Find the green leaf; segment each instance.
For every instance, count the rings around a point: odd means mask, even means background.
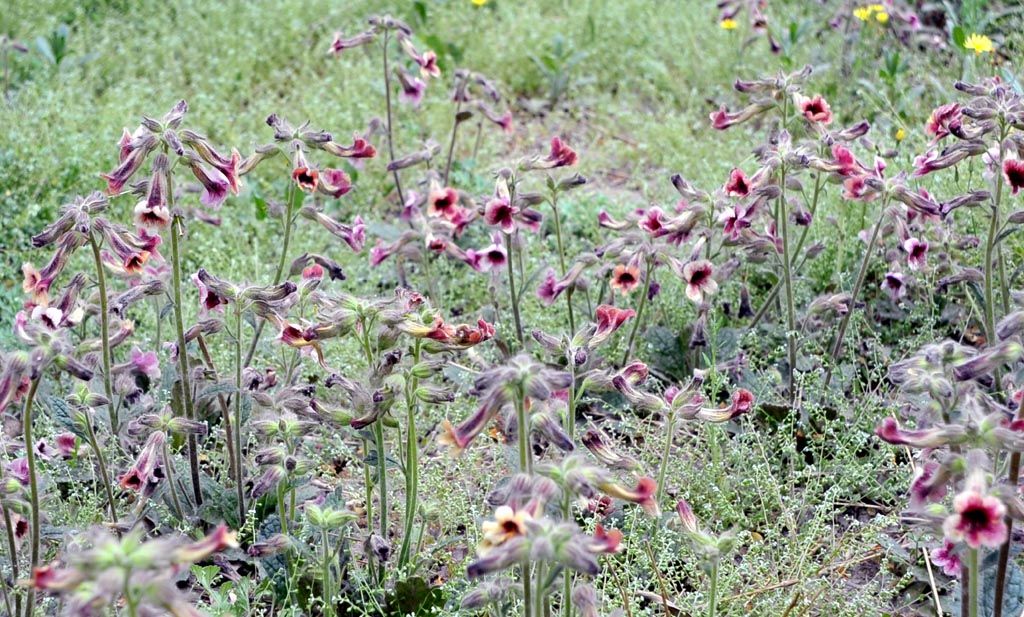
[[[75,420],[76,412],[65,400],[55,396],[50,396],[47,401],[50,411],[50,416],[57,424],[73,433],[78,437],[84,440],[88,440],[88,435],[86,429],[80,423]]]
[[[255,208],[255,217],[257,221],[263,221],[267,219],[268,215],[268,208],[266,200],[262,197],[257,195],[253,197],[253,201]]]
[[[957,47],[963,49],[966,41],[966,36],[963,28],[959,25],[954,27],[952,33],[952,37],[954,42]]]

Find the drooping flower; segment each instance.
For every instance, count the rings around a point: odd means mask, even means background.
[[[507,197],[495,197],[487,202],[484,208],[484,219],[488,225],[499,226],[504,233],[510,234],[515,230],[516,224],[515,216],[520,212],[518,208],[511,204]]]
[[[567,166],[572,166],[576,164],[578,159],[577,155],[574,150],[564,143],[558,136],[552,138],[550,152],[547,158],[543,159],[536,158],[530,165],[530,168],[537,169],[550,169]]]
[[[971,487],[957,495],[953,501],[953,513],[944,521],[943,528],[946,538],[953,542],[966,542],[970,548],[975,549],[984,546],[998,549],[1007,538],[1007,529],[1004,519],[1006,508],[999,498],[992,495],[985,495],[975,487]]]
[[[619,264],[613,269],[610,285],[612,289],[616,289],[624,296],[629,295],[640,283],[640,272],[638,267],[634,265]]]
[[[319,180],[319,171],[310,167],[301,148],[297,148],[295,152],[292,177],[300,189],[306,192],[311,192],[316,190]]]
[[[742,170],[738,168],[734,168],[730,173],[729,179],[724,188],[726,195],[740,197],[744,197],[749,194],[751,189],[749,180],[745,175]]]
[[[435,78],[440,77],[441,73],[439,66],[437,64],[437,54],[431,50],[426,50],[421,56],[413,58],[421,68],[421,74],[424,78],[435,77]]]
[[[925,130],[926,134],[934,136],[934,141],[938,141],[951,134],[951,127],[955,130],[959,127],[962,117],[962,109],[959,102],[943,105],[935,109],[930,115],[926,123]]]
[[[351,180],[348,174],[341,170],[329,168],[325,168],[319,175],[319,182],[316,187],[319,192],[337,199],[351,191],[352,187]]]
[[[408,73],[401,69],[397,74],[402,89],[399,93],[399,102],[417,107],[421,104],[426,88],[426,83],[417,77]]]
[[[903,249],[908,253],[907,261],[910,268],[915,271],[922,269],[926,264],[927,253],[929,248],[928,240],[920,240],[916,238],[908,238],[903,244]]]
[[[937,547],[931,551],[931,558],[933,563],[942,569],[943,573],[954,578],[960,578],[962,571],[962,564],[960,558],[955,552],[955,545],[947,540],[945,540],[942,547]]]
[[[718,290],[718,283],[712,278],[713,272],[713,265],[708,260],[699,260],[689,262],[683,267],[682,271],[683,279],[687,283],[686,292],[687,297],[692,301],[698,303],[702,302],[705,294],[712,295]]]
[[[648,515],[656,517],[661,513],[654,496],[657,491],[657,483],[652,479],[645,476],[639,479],[636,489],[631,490],[611,482],[606,482],[599,484],[599,488],[610,496],[639,504]]]
[[[881,288],[886,294],[890,296],[892,300],[898,302],[906,293],[906,288],[902,273],[895,271],[890,271],[885,274],[881,284]]]
[[[599,305],[595,311],[596,315],[597,323],[594,333],[588,343],[588,346],[595,347],[601,344],[629,319],[637,315],[633,309],[621,309],[608,305]]]

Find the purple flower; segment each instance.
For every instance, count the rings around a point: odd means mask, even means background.
[[[351,191],[352,186],[350,177],[344,171],[336,169],[326,168],[320,174],[320,181],[317,186],[317,190],[322,193],[337,199]]]
[[[145,375],[151,379],[155,379],[159,378],[161,374],[158,356],[154,351],[143,352],[136,347],[130,351],[130,362],[133,370],[136,374]]]
[[[402,89],[399,93],[399,101],[417,107],[421,104],[426,88],[426,83],[420,79],[403,71],[398,71],[398,78]]]
[[[926,263],[927,252],[929,248],[929,243],[925,240],[920,240],[916,238],[909,238],[903,244],[903,248],[908,254],[907,261],[910,268],[916,271],[925,267]]]
[[[511,234],[515,229],[516,224],[515,217],[519,210],[516,206],[511,205],[507,197],[496,197],[487,202],[484,209],[484,220],[488,225],[499,226],[504,233]]]
[[[713,267],[710,261],[704,260],[688,262],[682,269],[682,277],[687,284],[685,293],[690,300],[696,303],[702,302],[705,294],[710,295],[714,294],[718,288],[717,282],[712,278],[713,272]]]
[[[11,476],[24,486],[28,486],[29,482],[29,472],[27,458],[21,457],[11,461],[8,465],[8,471]]]
[[[880,288],[891,297],[893,301],[898,301],[905,295],[906,291],[903,276],[899,271],[888,271],[885,275]]]
[[[231,189],[228,179],[220,170],[215,167],[208,168],[199,161],[198,157],[190,159],[190,166],[194,176],[204,186],[200,198],[201,204],[214,209],[218,209],[227,197]]]
[[[1005,181],[1011,188],[1011,193],[1015,196],[1024,185],[1024,161],[1013,159],[1004,160],[1003,169],[1003,173]]]
[[[466,262],[475,270],[479,272],[486,272],[499,269],[505,265],[507,260],[506,250],[502,244],[497,240],[489,246],[479,251],[469,250],[466,253]]]

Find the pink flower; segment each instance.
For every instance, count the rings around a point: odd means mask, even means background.
[[[828,103],[820,94],[816,94],[813,98],[806,97],[798,93],[794,95],[794,100],[797,107],[809,122],[825,125],[830,124],[833,118],[832,112]]]
[[[577,154],[558,137],[552,137],[551,144],[551,149],[548,157],[544,159],[534,158],[530,165],[531,169],[550,169],[567,166],[572,166],[576,164],[578,159]]]
[[[200,197],[200,202],[207,207],[218,209],[227,197],[231,187],[228,178],[215,166],[208,169],[197,160],[192,160],[190,164],[193,174],[204,187]]]
[[[977,488],[968,488],[953,499],[953,514],[946,518],[943,527],[946,538],[952,542],[966,542],[969,547],[976,549],[982,546],[998,549],[1007,538],[1007,528],[1004,521],[1006,507],[996,496],[982,494]]]
[[[440,77],[441,73],[440,69],[437,64],[437,58],[436,53],[431,50],[426,50],[422,56],[416,57],[414,59],[421,68],[421,73],[424,78],[433,77]]]
[[[929,243],[925,240],[920,240],[916,238],[908,238],[903,244],[903,248],[908,254],[907,260],[910,269],[916,271],[925,267],[926,263],[927,252],[929,248]]]
[[[487,202],[484,209],[484,220],[490,225],[495,226],[499,226],[504,233],[511,234],[515,229],[515,217],[519,210],[516,206],[511,205],[507,197],[496,197]]]
[[[655,206],[646,211],[638,224],[641,229],[650,233],[653,238],[657,238],[669,233],[664,228],[663,210],[659,207]]]
[[[639,504],[645,511],[648,515],[657,517],[661,513],[657,503],[654,499],[657,489],[657,484],[652,478],[642,477],[638,482],[637,487],[632,490],[627,489],[617,484],[606,482],[599,485],[599,488],[610,496]]]
[[[936,142],[951,134],[951,130],[958,130],[960,126],[962,117],[962,111],[960,103],[951,103],[939,107],[934,110],[926,123],[925,132],[929,135],[933,135]]]
[[[132,371],[136,374],[140,375],[144,375],[152,379],[156,379],[160,377],[161,373],[157,354],[153,351],[143,352],[135,346],[130,353],[130,363]]]
[[[628,320],[636,315],[635,311],[631,309],[621,309],[608,305],[599,305],[595,311],[596,315],[597,323],[595,331],[591,339],[590,346],[595,346],[605,340]]]
[[[316,187],[319,192],[337,199],[351,191],[352,187],[351,180],[347,173],[342,170],[327,168],[320,173],[319,182]]]
[[[714,294],[718,288],[717,282],[712,278],[713,268],[711,262],[704,260],[690,261],[683,267],[682,271],[683,279],[687,282],[686,293],[687,297],[692,301],[696,303],[702,302],[705,294],[710,295]]]
[[[724,188],[727,194],[731,196],[744,197],[750,193],[751,188],[748,180],[741,169],[735,167],[730,173],[730,177]]]
[[[1024,185],[1024,161],[1013,159],[1006,159],[1003,165],[1003,175],[1006,182],[1011,188],[1011,193],[1015,196]]]
[[[442,188],[436,181],[431,183],[431,189],[427,201],[427,216],[442,217],[448,220],[452,220],[461,209],[458,204],[459,198],[458,192],[454,188],[448,187]]]
[[[296,149],[293,168],[292,177],[300,189],[306,192],[313,192],[317,187],[319,180],[319,172],[309,166],[301,149]]]
[[[487,272],[493,270],[497,270],[505,266],[507,259],[506,249],[500,243],[496,242],[491,245],[479,251],[469,250],[466,253],[466,262],[475,270],[479,272]]]
[[[416,107],[420,105],[426,89],[426,83],[417,77],[409,74],[404,71],[398,71],[398,77],[402,89],[399,93],[399,101]]]
[[[892,300],[898,302],[906,293],[906,289],[903,276],[899,271],[888,271],[885,275],[880,288],[893,299]]]
[[[955,552],[955,545],[946,540],[941,548],[936,548],[931,551],[931,558],[933,563],[941,568],[945,575],[955,578],[960,578],[962,571],[962,564],[958,556]]]

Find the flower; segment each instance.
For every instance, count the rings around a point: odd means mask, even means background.
[[[998,549],[1007,538],[1007,528],[1003,519],[1006,513],[1006,507],[996,496],[982,494],[977,487],[967,488],[953,499],[953,514],[946,518],[943,527],[946,538],[952,542],[966,542],[969,547],[976,549],[982,546]]]
[[[613,271],[610,285],[612,289],[617,289],[624,297],[632,292],[640,284],[640,273],[638,268],[633,265],[618,264]]]
[[[798,93],[794,94],[794,101],[797,107],[809,122],[826,125],[832,123],[833,115],[830,107],[827,102],[820,94],[816,94],[813,98],[806,97]]]
[[[509,197],[496,197],[487,202],[484,209],[484,219],[488,225],[499,226],[504,233],[511,234],[515,229],[515,217],[518,213],[520,209],[510,204]]]
[[[878,22],[883,24],[887,22],[889,18],[889,14],[884,11],[880,11],[876,13],[875,17]]]
[[[905,131],[903,128],[899,128],[901,129],[898,129],[895,135],[895,139],[898,141],[902,141],[905,137]]]
[[[989,37],[985,35],[973,33],[964,41],[964,49],[973,50],[976,55],[993,52],[994,48],[993,43]]]
[[[300,189],[306,192],[312,192],[317,188],[319,177],[319,172],[309,166],[301,149],[296,149],[292,177]]]
[[[431,185],[431,189],[427,201],[427,216],[442,217],[450,221],[457,215],[460,209],[458,205],[459,197],[458,193],[454,188],[448,187],[442,188],[435,180]]]
[[[907,261],[911,270],[919,270],[926,265],[927,252],[929,248],[929,243],[925,240],[920,240],[916,238],[908,238],[903,244],[903,248],[908,254]]]
[[[351,180],[347,173],[342,170],[327,168],[320,173],[319,182],[316,187],[319,192],[337,199],[351,191],[352,187]]]
[[[903,275],[897,271],[890,271],[885,274],[883,281],[880,286],[883,291],[891,297],[893,301],[898,301],[905,295],[906,291]]]
[[[482,539],[478,546],[478,554],[484,556],[494,548],[503,544],[509,540],[518,536],[525,536],[527,532],[527,521],[533,520],[529,510],[514,511],[510,506],[504,505],[498,507],[495,511],[495,520],[485,522],[481,525]]]
[[[657,484],[652,478],[642,477],[633,491],[612,482],[604,482],[599,485],[600,490],[612,497],[639,504],[648,515],[656,517],[660,515],[660,510],[654,498],[657,491]]]
[[[682,270],[683,279],[687,282],[686,293],[687,297],[692,301],[696,303],[702,302],[704,294],[711,295],[717,291],[718,285],[716,281],[712,278],[713,268],[712,263],[704,259],[687,263]]]
[[[1011,191],[1013,195],[1017,194],[1021,188],[1024,188],[1024,161],[1013,159],[1006,159],[1003,165],[1003,173],[1006,183],[1011,187]]]
[[[743,197],[747,196],[751,192],[750,182],[741,169],[735,167],[730,173],[729,179],[724,188],[726,194],[730,196]]]
[[[727,30],[733,30],[737,28],[738,24],[736,20],[731,18],[725,18],[727,19],[722,19],[719,23],[720,28]]]
[[[954,551],[955,547],[950,541],[944,541],[943,546],[932,550],[931,554],[931,558],[934,564],[940,567],[945,574],[950,577],[959,578],[962,573],[962,564],[959,558]]]
[[[636,316],[636,312],[632,309],[619,309],[609,305],[599,305],[596,310],[596,314],[597,324],[588,346],[595,347],[602,343],[626,321],[631,318]]]
[[[430,50],[426,50],[421,57],[413,58],[421,68],[421,74],[424,78],[435,77],[440,77],[441,73],[440,69],[437,64],[437,58],[436,53]]]
[[[474,5],[478,7],[482,6],[486,4],[487,0],[470,0]]]
[[[939,107],[932,111],[925,127],[926,134],[934,136],[934,140],[938,141],[951,133],[951,130],[958,130],[961,122],[962,114],[962,109],[960,103],[950,103]]]

